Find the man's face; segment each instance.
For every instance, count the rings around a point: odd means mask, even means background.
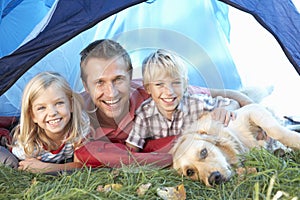
[[[94,103],[103,114],[107,117],[119,121],[128,113],[129,109],[130,87],[130,83],[131,79],[128,70],[128,68],[122,58],[105,60],[101,58],[90,58],[87,62],[85,67],[86,81],[84,84],[85,89],[90,95]]]

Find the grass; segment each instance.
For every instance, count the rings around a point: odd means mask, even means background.
[[[277,157],[264,150],[254,150],[246,155],[245,166],[256,167],[259,172],[252,174],[235,176],[228,182],[213,188],[209,188],[198,182],[192,181],[184,177],[177,175],[175,171],[171,169],[159,169],[149,166],[124,166],[119,169],[109,169],[105,168],[93,169],[86,168],[72,173],[64,173],[56,176],[43,174],[34,174],[22,171],[17,171],[0,165],[0,199],[32,199],[36,200],[43,199],[51,200],[76,199],[114,199],[118,200],[137,199],[145,199],[149,200],[156,199],[160,199],[156,192],[157,188],[163,186],[176,186],[183,183],[186,190],[187,199],[208,200],[219,199],[252,199],[256,200],[263,199],[272,200],[278,191],[283,191],[286,193],[279,199],[293,199],[293,197],[300,198],[300,151],[296,151],[287,155],[282,158]],[[112,190],[108,192],[102,192],[97,189],[100,185],[112,184],[117,183],[124,185],[120,190]],[[152,183],[149,189],[142,197],[138,196],[136,192],[140,184]]]

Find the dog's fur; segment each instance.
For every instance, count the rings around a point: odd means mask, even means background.
[[[213,121],[209,113],[205,114],[197,121],[181,136],[180,136],[171,150],[173,157],[173,167],[180,173],[193,179],[202,181],[208,186],[215,184],[219,184],[230,179],[233,173],[232,166],[239,163],[239,156],[255,147],[262,147],[267,148],[271,146],[271,141],[279,141],[286,146],[295,149],[300,149],[300,133],[292,131],[280,125],[278,121],[273,117],[271,113],[262,106],[258,104],[250,104],[241,108],[236,111],[236,119],[231,121],[228,127],[224,127],[220,122]],[[266,134],[268,139],[264,140],[258,140],[263,129]]]

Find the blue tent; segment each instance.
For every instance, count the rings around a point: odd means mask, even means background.
[[[94,39],[107,38],[117,39],[132,55],[134,65],[138,68],[143,57],[155,48],[167,48],[178,52],[188,62],[190,80],[191,84],[212,87],[238,89],[242,86],[241,79],[228,49],[230,26],[228,15],[228,4],[249,13],[276,38],[282,49],[298,74],[300,74],[300,16],[292,1],[270,0],[266,1],[250,0],[246,1],[238,0],[213,0],[191,1],[187,4],[183,1],[159,0],[148,1],[134,0],[124,0],[119,2],[104,0],[79,0],[75,1],[65,0],[35,0],[3,0],[0,4],[0,76],[1,80],[0,87],[0,115],[18,115],[22,90],[27,81],[39,71],[54,70],[63,74],[77,92],[83,89],[79,79],[79,51]]]

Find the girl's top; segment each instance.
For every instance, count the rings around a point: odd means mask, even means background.
[[[74,142],[77,142],[75,138],[72,143],[72,141],[65,142],[56,150],[52,150],[50,151],[46,149],[48,148],[43,147],[39,148],[41,149],[37,156],[37,157],[41,157],[41,161],[46,162],[57,163],[64,162],[68,159],[72,158],[74,154]],[[24,160],[26,157],[24,149],[20,144],[16,143],[14,147],[12,149],[12,153],[20,160]],[[83,125],[82,130],[83,138],[86,138],[87,136],[90,132],[90,121],[88,115],[85,113],[83,113],[84,126]]]

